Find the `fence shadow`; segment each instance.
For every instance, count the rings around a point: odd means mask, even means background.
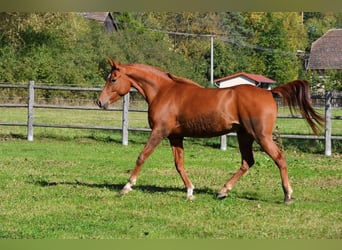
[[[43,187],[51,187],[60,185],[75,186],[84,186],[92,188],[101,188],[99,189],[107,188],[107,189],[115,191],[119,191],[123,186],[122,184],[118,184],[100,183],[89,183],[76,180],[74,181],[54,181],[40,180],[36,180],[38,181],[33,181],[30,183]]]
[[[324,141],[320,140],[300,139],[296,139],[290,138],[292,139],[283,138],[282,140],[283,148],[286,150],[297,150],[301,152],[311,153],[316,154],[324,154]]]

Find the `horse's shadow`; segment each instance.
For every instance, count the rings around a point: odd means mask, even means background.
[[[114,191],[118,193],[123,189],[124,184],[102,183],[90,183],[82,181],[77,180],[73,181],[58,181],[36,180],[38,181],[33,181],[34,184],[43,187],[50,187],[60,185],[83,186],[91,188],[98,188],[102,189],[105,188],[109,190]],[[139,190],[143,192],[150,193],[158,193],[179,192],[184,192],[185,188],[166,186],[160,187],[162,186],[150,185],[145,185],[141,184],[143,185],[138,185],[134,186],[134,190]],[[214,196],[215,192],[214,191],[208,188],[198,188],[200,189],[196,189],[196,193],[203,194],[213,194]]]
[[[43,187],[50,187],[59,185],[82,186],[93,188],[97,188],[102,189],[104,188],[116,192],[118,197],[121,197],[120,192],[124,186],[123,184],[103,183],[93,183],[82,181],[77,180],[73,181],[53,181],[41,180],[37,180],[32,182],[34,184]],[[162,193],[177,192],[184,193],[185,188],[167,186],[145,185],[137,185],[133,188],[136,190],[139,190],[146,193]],[[260,197],[257,193],[253,192],[243,192],[239,193],[233,192],[230,196],[234,197],[234,199],[240,199],[254,201],[264,202],[271,203],[272,201],[264,197]],[[216,198],[217,192],[209,188],[205,187],[196,189],[195,190],[195,194],[204,194],[211,195],[215,200]],[[274,201],[273,203],[280,204],[280,201]]]

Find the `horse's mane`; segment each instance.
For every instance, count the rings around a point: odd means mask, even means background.
[[[168,77],[177,83],[184,84],[188,84],[195,85],[199,87],[203,87],[202,86],[195,82],[186,78],[180,77],[178,77],[168,72],[166,73]]]
[[[191,80],[181,77],[176,76],[159,68],[152,66],[144,64],[133,64],[129,66],[137,66],[141,68],[143,68],[147,70],[152,71],[158,74],[161,74],[161,76],[165,77],[174,81],[175,83],[180,84],[189,84],[194,85],[200,87],[204,87]]]

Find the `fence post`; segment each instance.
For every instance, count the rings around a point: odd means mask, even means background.
[[[27,129],[27,140],[29,141],[33,141],[33,131],[34,113],[34,81],[29,81],[28,88],[28,110]]]
[[[220,137],[220,149],[224,151],[228,150],[227,149],[227,135],[223,135],[221,136]]]
[[[128,146],[128,122],[129,110],[130,92],[128,92],[123,98],[123,106],[122,123],[122,145]]]
[[[332,93],[331,91],[327,91],[325,97],[325,155],[327,156],[331,156],[332,152],[331,151],[331,105]]]

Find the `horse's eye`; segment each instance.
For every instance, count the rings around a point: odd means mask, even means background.
[[[111,72],[107,77],[107,79],[111,81],[113,83],[115,83],[116,79],[111,78],[112,76]]]

